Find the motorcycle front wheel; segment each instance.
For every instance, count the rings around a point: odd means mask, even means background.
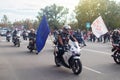
[[[114,58],[113,56],[114,61],[118,64],[120,64],[120,54],[117,50],[114,54]]]
[[[10,39],[9,38],[5,39],[9,42],[10,42]]]
[[[60,67],[59,61],[57,57],[57,53],[55,51],[54,53],[54,57],[55,63],[57,67]]]
[[[75,59],[71,68],[72,68],[73,73],[76,75],[80,74],[82,71],[82,64],[80,60],[79,59]]]

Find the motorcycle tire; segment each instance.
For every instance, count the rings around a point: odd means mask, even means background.
[[[14,44],[15,47],[17,45],[15,41]]]
[[[56,66],[59,67],[60,67],[60,65],[56,54],[58,54],[54,52],[54,57]]]
[[[56,56],[55,59],[55,63],[57,67],[61,67],[60,66],[59,62]]]
[[[34,52],[33,51],[33,49],[30,49],[30,53]]]
[[[18,41],[18,47],[20,47],[20,43]]]
[[[10,42],[10,40],[11,39],[7,38],[7,42]]]
[[[113,56],[114,61],[118,64],[120,64],[120,54],[117,50],[114,54],[114,58]]]
[[[7,40],[7,42],[10,42],[10,40]]]
[[[74,74],[77,75],[81,73],[82,71],[82,64],[80,60],[79,59],[75,59],[73,62],[73,63],[72,67],[71,67]]]

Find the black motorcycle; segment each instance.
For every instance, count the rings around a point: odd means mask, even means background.
[[[115,53],[112,55],[112,56],[114,60],[117,64],[120,64],[120,43],[119,41],[118,45],[113,46],[112,50],[111,51]]]
[[[6,37],[6,41],[10,42],[11,35],[9,34],[7,34]]]
[[[16,46],[20,47],[20,37],[18,36],[14,36],[13,38],[13,42],[14,46]]]
[[[29,52],[33,52],[34,49],[36,52],[36,43],[34,38],[30,38],[29,41],[29,45],[26,47],[31,51]],[[36,54],[38,54],[37,51]]]
[[[24,32],[23,35],[23,40],[27,40],[27,33]]]

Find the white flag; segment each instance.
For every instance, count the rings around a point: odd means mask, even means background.
[[[108,32],[108,31],[105,24],[104,23],[104,22],[101,16],[99,16],[96,20],[95,19],[91,25],[92,31],[94,35],[98,38],[102,35]]]

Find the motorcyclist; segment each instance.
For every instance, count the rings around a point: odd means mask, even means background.
[[[25,29],[22,34],[24,40],[27,40],[27,31]]]
[[[31,29],[29,34],[28,35],[29,40],[33,38],[34,40],[36,37],[35,30],[33,29]]]
[[[6,35],[9,34],[10,34],[10,33],[9,29],[6,33]]]
[[[12,36],[12,40],[14,43],[15,40],[16,35],[17,37],[18,29],[17,28],[13,31]]]
[[[68,43],[70,38],[72,41],[77,41],[70,33],[71,27],[69,25],[65,25],[63,28],[63,30],[58,36],[58,54],[57,58],[58,56],[58,61],[61,62],[62,61],[63,63],[63,57],[62,57],[65,51],[66,51],[69,44]]]
[[[32,47],[35,49],[35,45],[36,37],[35,30],[33,29],[31,29],[29,35],[28,33],[29,43],[27,47],[29,49]],[[32,41],[32,46],[31,45],[30,41],[31,43]]]
[[[60,30],[55,30],[53,34],[54,34],[54,40],[53,42],[56,46],[58,43],[58,35],[61,34],[62,30],[63,29],[58,29]]]
[[[112,44],[113,46],[117,45],[120,40],[120,35],[118,31],[119,30],[114,30],[112,36]]]
[[[83,44],[85,47],[86,45],[84,39],[82,38],[82,34],[79,28],[73,35],[76,39],[77,39],[78,43]]]
[[[9,30],[6,32],[6,39],[9,43],[11,35],[11,34]]]
[[[112,36],[112,43],[113,49],[112,47],[112,51],[113,53],[114,49],[115,51],[117,46],[120,50],[120,35],[119,30],[114,30]],[[113,57],[116,55],[113,55],[115,54],[111,55]]]

